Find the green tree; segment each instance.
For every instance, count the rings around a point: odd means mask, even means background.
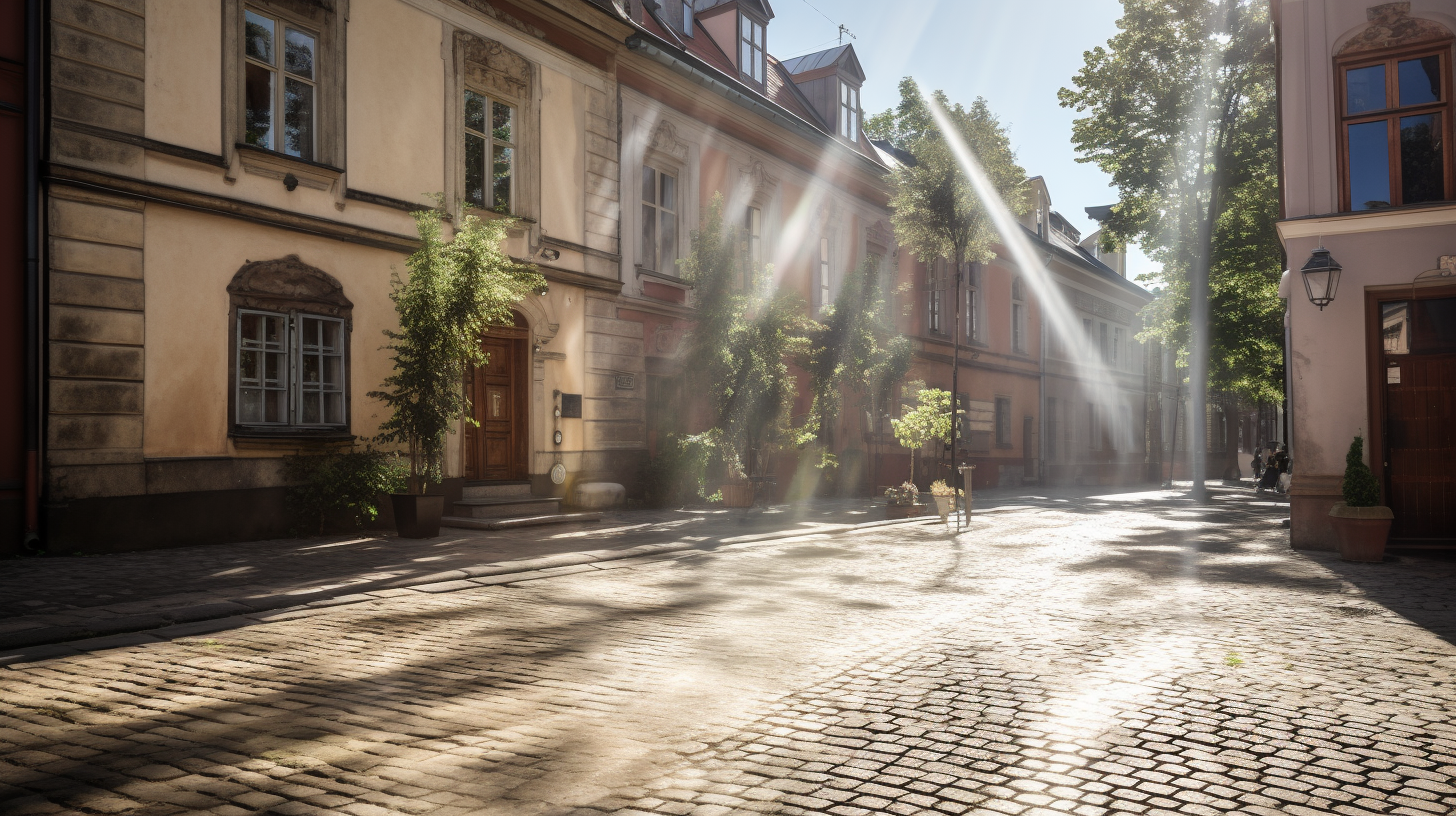
[[[894,147],[908,154],[911,160],[898,165],[890,171],[892,220],[899,242],[925,264],[940,259],[950,260],[959,270],[968,262],[987,262],[993,259],[996,235],[990,216],[931,117],[927,103],[914,79],[904,78],[900,84],[901,101],[897,107],[870,118],[864,129],[875,138],[888,139]],[[1007,133],[981,97],[968,108],[950,103],[943,91],[935,91],[933,96],[982,165],[995,189],[1014,214],[1026,211],[1025,172],[1016,162]]]
[[[443,215],[438,209],[414,212],[421,245],[407,260],[408,279],[392,274],[390,295],[399,317],[399,330],[385,330],[395,370],[371,396],[384,402],[393,413],[380,427],[379,441],[405,444],[410,461],[409,491],[422,494],[426,481],[438,481],[446,435],[462,417],[471,420],[471,401],[463,386],[465,372],[488,361],[479,341],[489,326],[513,323],[512,306],[529,296],[546,292],[546,280],[531,266],[516,263],[500,248],[512,223],[509,219],[482,220],[469,214],[459,220],[452,240],[443,238]]]
[[[709,450],[732,478],[745,476],[756,455],[760,460],[774,449],[795,441],[789,423],[797,382],[789,370],[788,360],[803,353],[807,344],[802,302],[790,293],[770,292],[771,269],[754,266],[740,235],[724,226],[722,196],[714,195],[701,229],[692,234],[692,254],[678,262],[685,278],[695,286],[696,320],[684,356],[690,393],[705,395],[712,412],[712,427],[689,438],[688,443]]]
[[[813,394],[810,423],[801,431],[806,434],[817,433],[821,454],[820,466],[833,462],[828,453],[828,435],[840,413],[845,392],[869,402],[871,412],[887,402],[891,391],[909,369],[914,348],[909,339],[897,333],[884,296],[879,264],[868,258],[845,278],[834,303],[826,313],[822,322],[808,321],[806,327],[808,343],[801,364],[810,377]]]
[[[1276,293],[1283,263],[1274,223],[1278,217],[1275,115],[1274,54],[1267,4],[1257,0],[1124,0],[1118,33],[1104,46],[1086,52],[1083,67],[1059,94],[1061,104],[1085,115],[1074,122],[1073,140],[1084,162],[1093,162],[1112,176],[1120,197],[1105,225],[1104,244],[1110,249],[1136,240],[1162,268],[1163,294],[1144,311],[1144,339],[1155,339],[1180,352],[1180,363],[1206,372],[1207,388],[1232,392],[1252,402],[1282,399],[1282,306]],[[1195,361],[1194,312],[1207,315],[1206,353]],[[1207,308],[1200,303],[1201,281],[1206,281]],[[1206,389],[1194,383],[1195,399],[1202,399]]]
[[[917,453],[926,445],[935,441],[951,443],[951,393],[940,389],[926,388],[919,381],[907,384],[906,391],[914,394],[916,407],[902,413],[901,419],[891,419],[892,431],[897,441],[911,452],[911,478],[914,478]]]

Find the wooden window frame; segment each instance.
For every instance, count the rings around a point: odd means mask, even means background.
[[[282,179],[290,168],[304,186],[326,191],[345,165],[346,140],[345,91],[346,61],[345,13],[307,0],[223,0],[222,99],[222,128],[225,154],[230,162],[235,153],[243,153],[244,170]],[[315,37],[314,156],[309,159],[246,143],[246,74],[245,13],[248,9],[281,23],[304,31]]]
[[[1456,153],[1452,146],[1456,118],[1453,114],[1456,78],[1452,71],[1452,37],[1422,43],[1334,58],[1334,79],[1339,195],[1340,212],[1354,212],[1351,199],[1348,128],[1352,125],[1381,121],[1387,122],[1388,168],[1390,183],[1390,207],[1405,207],[1400,166],[1399,118],[1433,112],[1442,114],[1444,147],[1443,166],[1444,201],[1456,200],[1456,168],[1452,168]],[[1398,62],[1433,54],[1441,60],[1442,98],[1439,102],[1401,107],[1398,103]],[[1386,101],[1396,101],[1397,106],[1347,115],[1347,71],[1375,65],[1385,65]],[[1434,205],[1441,202],[1431,201],[1412,206]]]
[[[646,211],[650,208],[654,219],[653,246],[649,255],[644,236],[640,247],[641,257],[641,268],[663,275],[679,277],[676,262],[680,256],[681,240],[681,213],[682,187],[678,172],[665,169],[651,162],[643,162],[642,173],[651,170],[654,174],[654,201],[642,200],[640,213],[644,221],[639,226],[639,230],[645,227]],[[660,216],[665,213],[670,215],[674,224],[674,241],[675,253],[673,259],[662,258],[662,232],[660,228]],[[662,205],[662,177],[673,178],[674,192],[674,209],[668,209]]]
[[[521,117],[519,105],[488,91],[466,84],[461,93],[461,173],[462,207],[505,215],[515,215],[516,211],[520,152],[519,125]],[[470,135],[483,140],[485,154],[482,160],[486,178],[483,182],[483,191],[490,196],[489,201],[475,202],[468,199],[469,186],[468,171],[468,153],[465,146]],[[497,146],[510,150],[510,185],[509,200],[503,207],[495,201],[493,156]],[[482,131],[472,129],[465,121],[467,106],[466,99],[469,93],[484,99],[486,128]],[[490,126],[496,104],[505,106],[511,113],[510,141],[498,139]]]

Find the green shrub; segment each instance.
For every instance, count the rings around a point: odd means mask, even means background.
[[[1346,468],[1342,483],[1342,491],[1347,507],[1365,507],[1378,506],[1380,502],[1380,492],[1378,483],[1370,468],[1363,462],[1363,437],[1355,436],[1346,457]]]
[[[409,471],[404,459],[398,454],[371,449],[338,454],[289,457],[285,462],[286,475],[291,484],[287,490],[286,503],[294,522],[294,534],[322,534],[331,515],[343,514],[355,528],[376,519],[379,511],[378,500],[381,495],[403,492],[407,488]]]

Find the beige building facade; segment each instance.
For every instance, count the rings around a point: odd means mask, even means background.
[[[1346,451],[1355,435],[1365,438],[1365,456],[1381,484],[1383,501],[1394,510],[1393,544],[1407,546],[1449,546],[1456,541],[1456,440],[1451,431],[1456,392],[1456,188],[1453,172],[1453,36],[1456,32],[1456,7],[1442,0],[1374,4],[1364,0],[1276,0],[1284,217],[1278,226],[1290,265],[1281,289],[1287,303],[1292,480],[1292,545],[1298,548],[1335,549],[1327,511],[1338,501]],[[1337,289],[1325,292],[1322,281],[1331,256],[1342,268]]]
[[[592,305],[619,293],[616,51],[630,29],[610,13],[583,2],[510,4],[459,0],[71,0],[51,4],[51,107],[44,194],[48,219],[46,435],[43,456],[47,536],[52,547],[90,551],[268,537],[285,533],[284,457],[363,445],[376,434],[385,412],[369,395],[391,371],[383,331],[396,324],[389,284],[415,245],[412,212],[440,198],[448,216],[516,217],[506,248],[514,257],[540,265],[550,290],[519,304],[517,324],[495,334],[490,367],[475,372],[482,429],[463,428],[449,440],[446,493],[468,478],[530,482],[541,495],[566,496],[575,482],[621,471],[624,455],[607,426],[627,399],[603,395],[600,351]]]

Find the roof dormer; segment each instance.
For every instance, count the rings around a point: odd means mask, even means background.
[[[782,64],[797,86],[812,103],[824,122],[832,126],[836,135],[852,143],[859,144],[862,124],[861,89],[866,77],[852,45],[841,45],[826,50],[786,60]]]
[[[764,88],[768,70],[766,28],[774,14],[767,0],[726,0],[705,8],[701,1],[696,4],[696,20],[730,57],[741,81],[761,90]]]

